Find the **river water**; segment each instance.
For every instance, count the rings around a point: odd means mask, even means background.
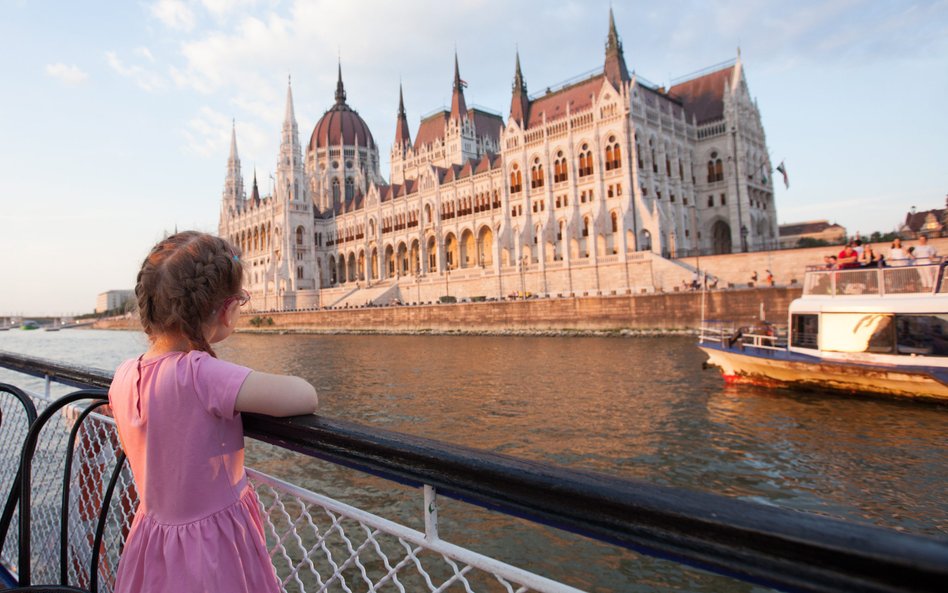
[[[700,369],[704,356],[689,337],[532,337],[273,335],[236,334],[218,347],[220,357],[270,372],[299,374],[315,384],[323,415],[546,462],[744,499],[942,538],[948,537],[948,407],[797,391],[725,386],[717,373]],[[442,501],[442,537],[589,591],[743,591],[757,588],[596,543],[551,529],[536,527],[452,501]],[[248,465],[420,529],[422,524],[421,493],[254,442],[248,446]],[[0,331],[0,349],[110,370],[146,347],[140,333],[85,330],[50,332]],[[0,380],[11,381],[12,374],[0,370]]]

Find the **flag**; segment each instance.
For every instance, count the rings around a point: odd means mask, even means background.
[[[782,174],[785,186],[788,190],[789,186],[789,181],[784,162],[781,162],[775,169]]]
[[[459,79],[460,85],[463,88],[467,88],[468,86],[468,82],[462,79]]]

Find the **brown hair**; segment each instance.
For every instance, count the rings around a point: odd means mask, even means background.
[[[224,239],[211,235],[194,231],[186,231],[172,235],[155,245],[144,261],[138,274],[135,289],[142,326],[151,340],[155,340],[157,334],[169,332],[179,333],[185,336],[193,349],[216,355],[203,334],[202,326],[228,298],[238,294],[241,289],[243,272],[238,250]]]

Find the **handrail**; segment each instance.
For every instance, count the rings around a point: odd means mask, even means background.
[[[931,538],[703,493],[551,465],[314,415],[281,419],[247,414],[244,418],[245,433],[254,438],[412,486],[431,485],[444,495],[652,555],[777,588],[796,591],[941,591],[948,580],[948,540]],[[73,385],[107,386],[111,380],[109,372],[0,351],[0,367]]]

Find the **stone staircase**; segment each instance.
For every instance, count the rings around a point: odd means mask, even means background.
[[[331,304],[331,308],[351,308],[364,306],[369,304],[376,305],[386,305],[397,299],[401,299],[398,283],[394,281],[387,280],[367,288],[356,288]]]

